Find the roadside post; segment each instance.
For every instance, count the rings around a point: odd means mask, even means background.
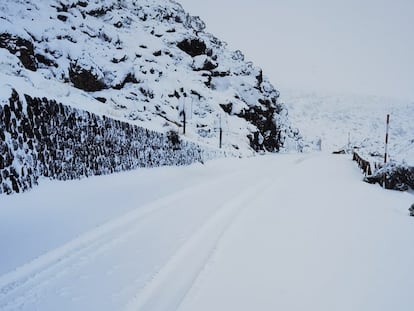
[[[387,162],[388,158],[388,147],[389,129],[390,116],[391,115],[387,114],[386,123],[386,129],[385,144],[384,161],[384,166]],[[386,173],[384,173],[383,180],[383,188],[387,189],[386,188]]]

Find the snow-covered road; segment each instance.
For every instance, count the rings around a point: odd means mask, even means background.
[[[226,159],[188,167],[149,169],[64,183],[46,182],[27,194],[0,198],[0,310],[305,310],[412,310],[410,291],[414,286],[414,273],[411,268],[414,261],[414,219],[407,216],[407,209],[414,200],[412,194],[387,191],[363,183],[355,164],[346,156],[314,155],[277,155],[238,160]]]

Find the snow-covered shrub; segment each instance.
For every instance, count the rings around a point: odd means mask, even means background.
[[[169,145],[173,150],[178,150],[179,146],[180,148],[181,142],[179,136],[179,135],[176,131],[170,130],[172,131],[167,132],[167,136]]]
[[[378,183],[382,185],[384,184],[386,189],[392,189],[396,190],[405,191],[409,189],[414,189],[414,168],[404,164],[392,162],[388,163],[378,170],[373,174],[364,178],[364,181],[371,183]]]
[[[410,216],[414,216],[414,205],[413,203],[409,209],[410,215]]]

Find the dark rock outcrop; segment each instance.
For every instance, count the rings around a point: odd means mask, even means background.
[[[251,147],[256,151],[264,151],[275,152],[279,151],[282,144],[280,138],[280,131],[274,119],[274,116],[276,108],[276,104],[270,104],[266,109],[261,108],[261,106],[252,106],[248,109],[243,110],[238,116],[245,119],[249,122],[255,125],[259,130],[248,136],[250,143]]]
[[[36,71],[37,69],[34,52],[34,47],[32,42],[14,35],[13,36],[7,33],[0,33],[0,48],[5,48],[11,53],[17,56],[21,62],[24,67],[32,71]]]
[[[200,55],[208,54],[207,53],[207,47],[203,40],[196,38],[192,38],[194,39],[186,39],[178,43],[177,46],[183,51],[193,57]]]
[[[224,112],[229,113],[227,114],[231,114],[233,105],[232,103],[228,103],[226,104],[220,104],[220,105]]]
[[[99,91],[106,87],[102,80],[98,78],[98,76],[93,73],[92,69],[88,70],[76,64],[72,64],[69,69],[69,74],[70,80],[76,88],[78,88],[88,92]]]

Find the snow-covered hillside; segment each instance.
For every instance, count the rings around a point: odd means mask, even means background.
[[[390,161],[405,162],[414,167],[414,102],[407,100],[359,95],[347,95],[323,93],[319,94],[294,90],[283,90],[282,99],[286,103],[289,110],[289,117],[294,125],[298,127],[306,141],[314,143],[321,139],[322,150],[330,152],[348,148],[348,141],[351,148],[356,147],[362,155],[374,161],[383,162],[386,125],[386,116],[390,113],[389,146],[388,150]]]
[[[0,3],[0,54],[1,62],[0,85],[3,89],[7,86],[14,88],[18,93],[47,98],[88,111],[122,120],[153,130],[164,132],[171,130],[182,131],[183,110],[186,114],[186,138],[197,142],[218,146],[220,122],[223,129],[223,147],[239,150],[244,153],[249,150],[277,151],[297,139],[297,132],[291,130],[286,115],[286,108],[278,102],[279,93],[263,74],[261,69],[246,61],[241,51],[229,51],[224,42],[204,31],[205,25],[199,18],[190,16],[174,1],[147,0],[133,1],[106,0],[102,1],[48,0],[43,1],[5,0]],[[8,100],[9,92],[2,92],[2,106]]]
[[[30,189],[40,176],[56,179],[77,178],[145,166],[190,164],[195,161],[203,161],[218,155],[251,155],[259,151],[277,152],[281,150],[301,148],[301,139],[298,131],[290,127],[285,106],[278,102],[279,93],[263,74],[261,69],[244,60],[242,52],[228,50],[224,42],[204,31],[205,25],[199,18],[189,16],[177,2],[156,0],[124,1],[111,0],[99,1],[47,0],[39,2],[5,0],[0,3],[0,186],[0,193],[11,193]],[[217,151],[219,146],[227,151]]]

